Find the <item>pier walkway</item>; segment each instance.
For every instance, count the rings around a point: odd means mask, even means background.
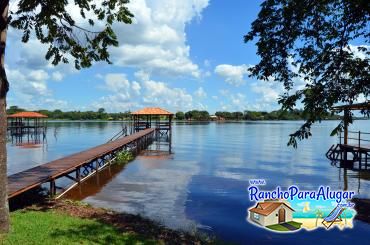
[[[65,177],[73,181],[77,184],[84,179],[112,162],[117,152],[123,150],[129,150],[136,154],[140,151],[144,149],[153,141],[155,130],[154,128],[149,128],[128,136],[91,148],[87,150],[64,157],[9,176],[8,177],[8,197],[11,198],[16,196],[33,188],[38,187],[46,183],[50,183],[50,193],[52,196],[56,195],[56,189],[63,189],[56,186],[55,181],[61,177]]]

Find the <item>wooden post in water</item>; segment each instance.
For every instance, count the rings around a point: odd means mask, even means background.
[[[53,198],[55,196],[56,192],[56,188],[55,179],[52,179],[50,182],[50,193],[49,191],[50,198]]]
[[[345,109],[344,112],[344,120],[343,118],[344,122],[344,145],[347,145],[348,143],[348,133],[349,117],[349,113],[350,113],[348,109]],[[347,161],[347,150],[345,147],[344,154],[344,160]]]
[[[345,109],[344,114],[344,144],[348,144],[348,133],[349,117],[349,110],[347,109]]]

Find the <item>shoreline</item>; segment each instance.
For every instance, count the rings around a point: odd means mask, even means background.
[[[60,199],[62,200],[51,201],[29,206],[12,212],[14,214],[22,213],[23,214],[33,213],[46,214],[55,214],[60,215],[60,219],[64,219],[61,217],[70,217],[82,220],[86,220],[100,223],[101,225],[111,227],[124,235],[125,234],[129,234],[135,236],[139,236],[150,241],[154,241],[159,244],[213,244],[217,242],[213,237],[197,231],[192,232],[192,233],[169,228],[157,222],[141,216],[133,214],[115,212],[115,211],[107,209],[94,207],[84,202],[76,201],[65,199]],[[58,227],[52,228],[57,231]],[[43,232],[41,229],[37,232]]]

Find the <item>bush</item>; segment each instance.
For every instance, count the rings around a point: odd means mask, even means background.
[[[134,159],[134,155],[129,151],[121,151],[117,153],[116,157],[115,162],[121,164],[125,164]]]

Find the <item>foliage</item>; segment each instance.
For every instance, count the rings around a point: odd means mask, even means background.
[[[83,112],[79,111],[70,111],[64,112],[58,109],[53,111],[45,110],[38,110],[37,112],[41,113],[48,116],[49,119],[55,119],[78,120],[118,120],[129,119],[130,117],[130,112],[128,111],[121,113],[107,113],[104,108],[100,108],[97,112],[91,111],[87,111]],[[7,114],[12,114],[23,111],[27,111],[26,110],[17,106],[12,106],[7,110]]]
[[[297,107],[297,103],[302,103],[306,121],[301,128],[291,135],[289,145],[297,146],[297,141],[311,136],[310,128],[312,124],[323,119],[327,112],[333,112],[332,107],[337,104],[352,104],[363,95],[366,99],[370,94],[369,57],[370,51],[367,45],[354,46],[350,43],[370,43],[370,30],[369,26],[370,14],[368,0],[349,1],[345,0],[333,0],[323,1],[319,0],[303,1],[265,0],[261,5],[261,9],[256,20],[252,24],[251,29],[245,37],[245,43],[257,38],[257,53],[261,58],[258,64],[250,69],[251,74],[259,79],[269,81],[273,80],[280,82],[284,85],[285,91],[278,101],[284,110],[292,110]],[[334,129],[333,134],[343,129],[343,121]],[[365,115],[369,116],[369,111],[361,111]],[[366,55],[355,55],[361,52]]]
[[[285,111],[281,110],[269,112],[259,111],[246,111],[242,112],[238,111],[234,112],[219,111],[215,113],[215,115],[226,120],[302,120],[306,118],[304,111],[295,109],[291,111]],[[38,110],[37,112],[47,115],[49,119],[81,120],[129,120],[131,116],[129,111],[121,113],[107,113],[104,108],[100,108],[97,112],[91,111],[70,111],[64,112],[58,109],[53,111],[45,110]],[[201,120],[205,121],[210,119],[210,114],[206,111],[201,111],[193,110],[185,113],[180,111],[176,113],[176,120]],[[27,110],[17,106],[10,106],[7,112],[8,115]],[[341,117],[337,115],[332,115],[328,113],[324,113],[322,119],[341,119]]]
[[[323,218],[323,214],[324,215],[322,210],[320,209],[318,209],[315,211],[316,219],[315,225],[317,226],[318,224],[318,220],[319,218]]]
[[[67,7],[69,1],[51,0],[53,1],[20,1],[16,11],[10,13],[10,25],[14,28],[23,31],[22,42],[28,42],[31,37],[35,37],[42,43],[49,45],[45,58],[52,61],[53,66],[61,63],[68,63],[69,59],[73,58],[76,69],[90,67],[94,61],[106,61],[110,64],[108,48],[111,46],[118,46],[118,42],[117,37],[112,28],[113,23],[120,22],[130,24],[133,16],[126,7],[128,0],[104,0],[97,4],[92,0],[74,0],[75,8],[80,12],[80,17],[84,23],[78,23],[70,14]],[[98,30],[91,30],[92,27]]]
[[[9,228],[7,199],[6,188],[7,179],[6,174],[7,159],[6,146],[6,96],[9,89],[9,83],[6,75],[5,66],[5,56],[7,32],[9,25],[16,29],[20,30],[23,34],[21,38],[23,42],[28,42],[30,38],[34,38],[44,44],[49,46],[44,57],[54,65],[73,61],[76,69],[86,68],[91,66],[94,62],[103,61],[110,63],[108,49],[113,46],[118,46],[118,39],[112,28],[113,24],[118,22],[130,24],[133,16],[126,7],[128,0],[102,0],[97,3],[92,0],[85,0],[65,1],[53,0],[43,1],[29,0],[15,1],[12,7],[13,11],[9,10],[10,5],[9,0],[1,0],[0,5],[0,122],[0,173],[0,205],[0,232],[7,232]],[[70,6],[80,15],[78,16],[72,16]]]
[[[185,119],[190,120],[202,121],[209,120],[209,116],[210,116],[208,112],[206,111],[205,111],[192,110],[185,113]]]
[[[2,244],[88,244],[131,244],[142,243],[157,244],[156,242],[142,238],[134,233],[123,233],[112,226],[104,224],[94,220],[84,219],[74,217],[50,211],[45,212],[31,211],[24,211],[13,212],[11,215],[12,228],[10,233],[2,237]]]
[[[129,151],[121,151],[117,153],[116,156],[115,162],[121,164],[125,164],[133,160],[134,159],[134,155]]]
[[[260,111],[246,111],[242,112],[238,111],[234,112],[221,111],[217,111],[215,114],[218,118],[228,120],[302,120],[306,119],[306,114],[305,116],[304,111],[295,109],[290,111],[279,110],[270,112]],[[199,116],[199,111],[189,111],[185,113],[184,119],[197,120],[209,120],[209,114],[207,111],[203,116]],[[328,113],[323,114],[323,119],[341,119],[340,115],[332,115]],[[177,117],[177,114],[182,115],[180,114],[184,112],[176,112],[176,120],[183,120],[182,117]]]
[[[184,120],[185,118],[185,114],[181,111],[180,111],[175,114],[175,118],[178,120]]]

